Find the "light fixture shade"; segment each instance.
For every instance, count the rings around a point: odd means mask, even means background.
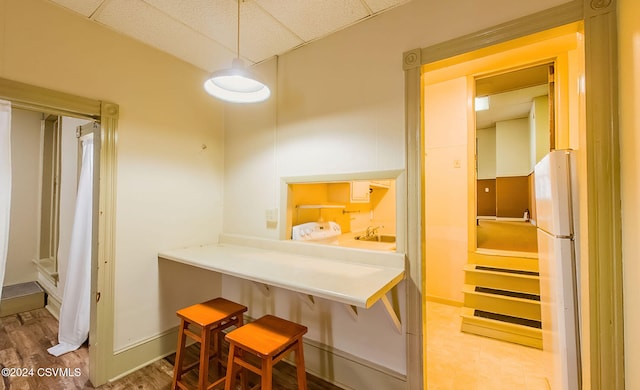
[[[205,90],[211,95],[222,100],[235,103],[249,103],[260,102],[268,99],[271,93],[269,88],[244,67],[242,60],[237,58],[233,60],[232,68],[215,71],[211,76],[204,84]]]

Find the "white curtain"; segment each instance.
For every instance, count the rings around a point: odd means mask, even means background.
[[[82,141],[82,162],[77,194],[74,220],[72,230],[67,270],[59,321],[58,345],[48,349],[49,353],[56,356],[78,349],[88,337],[90,320],[90,296],[91,262],[92,210],[93,166],[93,139],[90,137]]]
[[[11,103],[0,99],[0,300],[2,295],[2,287],[4,283],[5,270],[7,258],[9,235],[11,196]]]

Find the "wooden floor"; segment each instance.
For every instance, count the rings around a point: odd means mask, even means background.
[[[58,322],[45,308],[0,318],[0,369],[19,369],[24,376],[1,377],[0,390],[63,389],[94,389],[89,380],[88,363],[88,350],[86,345],[76,351],[57,357],[48,354],[46,350],[57,343]],[[114,382],[95,388],[100,390],[115,389],[127,389],[156,390],[171,389],[174,355],[164,358],[157,361]],[[297,390],[295,368],[281,361],[274,368],[274,390]],[[307,374],[308,390],[340,390],[342,389],[311,375]],[[184,377],[187,383],[194,385],[197,381],[197,370],[193,370]],[[187,358],[195,359],[197,347],[191,346]],[[257,377],[250,379],[250,383],[256,382]]]

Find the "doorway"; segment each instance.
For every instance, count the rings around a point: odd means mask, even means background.
[[[92,246],[91,273],[91,297],[89,342],[89,376],[92,383],[98,385],[105,383],[110,375],[108,368],[113,357],[113,272],[115,252],[115,199],[117,122],[119,114],[119,106],[110,102],[99,101],[18,82],[0,78],[0,99],[10,101],[15,108],[46,112],[57,115],[66,115],[72,117],[90,119],[100,123],[99,136],[95,140],[94,167],[97,173],[94,177],[93,212]]]
[[[12,111],[12,150],[14,174],[8,261],[5,286],[37,281],[47,293],[47,308],[54,316],[58,317],[66,279],[67,263],[74,212],[79,168],[77,155],[78,147],[77,127],[87,123],[93,128],[94,120],[86,118],[75,118],[38,111],[15,108]]]
[[[534,253],[538,251],[535,225],[536,215],[533,172],[536,164],[550,151],[554,137],[554,113],[553,84],[548,81],[553,75],[554,63],[545,63],[494,74],[475,76],[475,117],[476,169],[476,246],[478,250],[491,251],[504,251]]]
[[[448,366],[465,373],[466,384],[495,388],[511,388],[525,385],[522,380],[535,382],[542,388],[546,388],[549,372],[544,370],[550,358],[541,351],[542,335],[539,303],[530,302],[539,291],[539,282],[533,274],[537,265],[535,250],[530,250],[531,256],[520,258],[510,254],[499,259],[482,252],[482,245],[478,239],[478,192],[485,189],[476,181],[476,170],[480,171],[481,160],[476,160],[476,148],[480,149],[476,134],[476,113],[473,103],[480,80],[496,82],[492,77],[541,65],[558,64],[565,80],[581,77],[583,61],[566,61],[567,57],[580,58],[577,32],[569,28],[559,35],[568,38],[559,45],[557,40],[532,39],[510,42],[508,49],[498,47],[467,55],[464,62],[436,66],[424,66],[422,71],[425,151],[424,169],[425,175],[425,261],[427,329],[427,384],[437,388],[439,379],[451,377],[441,367]],[[567,99],[553,109],[553,117],[567,125],[560,134],[548,135],[560,147],[579,146],[579,140],[572,137],[572,127],[578,134],[576,118],[570,118],[568,106],[573,110],[580,100],[565,84],[552,96]],[[516,153],[525,155],[526,169],[513,176],[523,176],[525,200],[516,213],[511,211],[501,217],[524,221],[527,208],[532,218],[528,183],[533,161],[530,149]],[[503,278],[506,263],[527,281],[527,286],[509,287],[484,286],[481,281],[489,274]],[[443,311],[453,311],[447,340],[460,339],[460,344],[443,346],[430,337],[430,333],[439,330],[434,324]],[[491,359],[501,361],[498,366],[515,364],[519,367],[528,367],[526,371],[498,373],[482,365]],[[501,358],[482,352],[489,339],[499,341],[509,352]],[[473,362],[462,361],[454,351],[463,349],[476,351]],[[516,290],[520,295],[495,298],[494,294],[508,290]],[[522,130],[521,138],[528,138],[527,146],[532,144],[530,131]],[[496,198],[494,219],[500,218]],[[513,309],[517,314],[504,313]],[[495,133],[492,142],[497,145]],[[501,158],[509,152],[500,152]],[[545,76],[543,89],[547,89]],[[435,340],[444,339],[440,334]]]

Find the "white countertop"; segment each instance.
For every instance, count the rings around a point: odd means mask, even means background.
[[[158,257],[249,280],[359,307],[369,308],[404,278],[404,254],[396,253],[377,253],[368,250],[348,249],[336,250],[335,247],[270,240],[244,238],[237,236],[227,236],[222,238],[220,243],[208,245],[161,251]],[[250,245],[237,245],[246,241]]]

